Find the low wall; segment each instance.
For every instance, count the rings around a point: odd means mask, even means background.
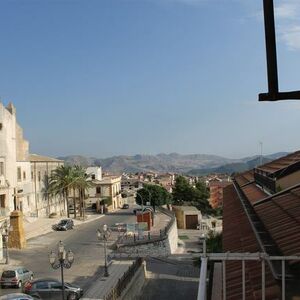
[[[146,264],[144,261],[143,263],[136,272],[130,282],[127,286],[124,291],[119,298],[119,300],[129,300],[127,299],[133,300],[137,300],[141,298],[140,295],[143,287],[146,281]]]
[[[110,256],[118,258],[127,257],[136,257],[159,256],[168,256],[176,251],[178,244],[178,237],[177,224],[175,219],[169,228],[166,236],[164,236],[155,240],[151,240],[139,241],[135,244],[123,245],[119,246],[119,247],[115,253],[111,253]]]

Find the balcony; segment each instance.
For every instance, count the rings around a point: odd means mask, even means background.
[[[254,174],[254,178],[256,183],[261,186],[269,190],[270,192],[275,193],[276,193],[276,180],[274,179],[260,174],[255,171]]]
[[[267,284],[266,272],[267,274],[266,266],[275,263],[281,265],[281,272],[276,280],[280,289],[280,295],[282,300],[289,299],[287,294],[292,292],[286,288],[287,282],[294,278],[289,271],[288,261],[300,261],[300,256],[270,256],[265,253],[205,253],[205,244],[203,247],[204,251],[201,257],[201,268],[197,300],[208,300],[221,299],[226,300],[229,292],[232,294],[232,290],[229,291],[227,280],[227,265],[234,261],[241,263],[237,265],[235,272],[240,272],[241,275],[239,283],[235,281],[236,287],[236,292],[240,291],[241,295],[240,300],[247,300],[247,284],[251,284],[247,278],[246,270],[245,266],[247,262],[254,261],[260,264],[260,269],[261,283],[259,292],[262,300],[271,299],[266,297],[267,293]],[[217,264],[219,276],[216,281],[210,278],[212,282],[208,283],[209,272],[208,271],[209,262],[219,262]],[[214,287],[211,294],[208,290],[208,286]]]

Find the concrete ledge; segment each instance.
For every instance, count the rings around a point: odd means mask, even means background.
[[[154,273],[147,271],[146,276],[147,279],[166,279],[173,280],[184,281],[195,282],[199,282],[199,278],[191,277],[183,277],[174,275],[166,274],[162,274]]]

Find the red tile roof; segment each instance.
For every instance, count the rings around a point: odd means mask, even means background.
[[[253,204],[255,211],[261,220],[271,236],[278,246],[281,251],[284,255],[300,255],[300,186],[274,195]]]
[[[267,197],[268,197],[268,194],[267,194],[259,187],[254,183],[250,184],[249,184],[243,187],[242,188],[243,191],[245,195],[250,202],[252,204],[258,201]]]
[[[236,176],[235,175],[235,179],[238,183],[240,187],[244,186],[245,185],[251,183],[249,182],[254,182],[254,174],[253,170],[249,171],[246,172],[242,173],[241,173]]]
[[[288,155],[275,160],[263,165],[255,169],[257,169],[268,173],[271,174],[284,169],[288,167],[293,164],[300,162],[300,151],[297,151]]]
[[[223,219],[223,252],[258,252],[261,250],[255,237],[255,235],[244,211],[238,196],[233,185],[231,185],[224,188]],[[226,284],[227,292],[227,300],[238,300],[242,299],[241,262],[226,262],[226,276],[227,280]],[[261,299],[261,262],[246,262],[246,299],[253,300]],[[267,265],[266,266],[266,300],[279,299],[280,291]]]

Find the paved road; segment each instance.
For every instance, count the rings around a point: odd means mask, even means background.
[[[104,252],[103,243],[98,241],[96,233],[97,229],[101,227],[105,224],[109,226],[119,222],[126,223],[131,223],[135,222],[135,217],[131,210],[122,210],[115,213],[112,213],[92,222],[80,225],[72,230],[64,232],[54,232],[35,238],[29,240],[27,244],[27,249],[21,250],[10,250],[10,257],[15,260],[20,261],[20,264],[26,267],[34,272],[36,278],[55,278],[60,279],[60,271],[51,269],[48,259],[49,251],[57,249],[57,243],[61,240],[65,243],[66,250],[71,249],[74,253],[75,257],[75,261],[70,269],[65,270],[65,280],[80,285],[85,291],[91,282],[94,275],[103,272],[104,256]],[[17,289],[0,289],[0,295],[7,294],[13,292],[17,292]],[[118,233],[113,233],[110,239],[112,244]]]
[[[146,283],[142,291],[142,295],[143,295],[141,299],[146,300],[154,300],[158,299],[163,300],[170,300],[168,299],[177,300],[192,300],[197,299],[198,286],[198,282],[186,281],[180,281],[180,277],[188,277],[199,278],[200,272],[199,267],[194,267],[192,259],[179,260],[174,257],[170,256],[169,258],[147,258],[146,263],[147,270],[155,274],[168,275],[172,275],[178,277],[179,280],[163,279],[147,279]]]
[[[146,285],[142,292],[142,299],[145,300],[171,300],[169,299],[176,300],[196,300],[197,298],[198,286],[198,282],[192,282],[172,280],[163,279],[155,280],[151,279],[147,281]]]

